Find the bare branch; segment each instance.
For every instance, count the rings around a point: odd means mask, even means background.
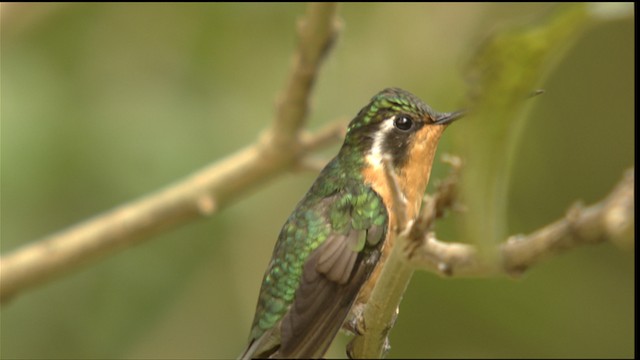
[[[350,358],[382,358],[389,349],[388,333],[393,326],[396,318],[399,304],[414,271],[398,252],[398,247],[394,246],[391,254],[386,261],[376,284],[360,317],[356,322],[363,324],[364,333],[357,333],[354,339],[348,344],[347,353]],[[401,191],[397,176],[394,170],[389,157],[385,156],[382,160],[385,177],[389,185],[391,195],[393,199],[393,211],[397,218],[397,229],[391,229],[388,231],[395,231],[398,237],[410,230],[411,225],[407,213],[407,202]]]
[[[512,236],[495,250],[499,253],[497,263],[487,263],[478,253],[478,248],[468,244],[442,242],[435,239],[432,234],[425,234],[421,239],[416,239],[421,245],[413,248],[408,254],[409,262],[416,268],[435,272],[448,276],[493,276],[501,274],[516,276],[545,259],[581,245],[595,244],[607,241],[626,247],[632,247],[634,240],[634,168],[626,171],[623,178],[606,198],[600,202],[586,208],[575,204],[564,218],[552,223],[529,235],[518,235]]]
[[[340,118],[330,123],[331,124],[313,134],[306,132],[302,132],[300,135],[300,142],[304,148],[314,151],[318,149],[323,148],[328,145],[333,144],[345,138],[346,132],[346,128],[349,120],[345,118]]]
[[[62,231],[0,257],[0,300],[3,304],[8,299],[29,288],[94,262],[100,258],[139,243],[152,235],[202,216],[210,216],[231,203],[250,190],[291,168],[311,151],[335,139],[336,124],[314,135],[299,136],[305,121],[311,89],[322,61],[337,34],[336,3],[315,3],[310,5],[299,29],[299,41],[289,79],[277,108],[277,114],[271,127],[257,143],[213,164],[174,184]]]
[[[298,133],[304,124],[301,120],[305,119],[309,108],[310,95],[320,64],[330,49],[337,36],[340,26],[336,17],[337,3],[309,3],[305,17],[298,22],[298,48],[293,57],[293,67],[290,73],[285,90],[279,97],[277,104],[277,114],[271,134],[272,140],[278,144],[282,149],[286,149],[292,145],[297,145]]]
[[[503,259],[502,268],[504,272],[513,275],[517,275],[548,257],[558,254],[578,246],[601,243],[612,239],[616,244],[633,246],[634,238],[634,168],[626,171],[623,178],[609,196],[597,204],[584,208],[579,204],[574,205],[567,213],[565,218],[551,224],[527,236],[518,236],[512,237],[501,246],[501,254]]]
[[[303,148],[314,149],[322,148],[330,144],[335,143],[344,138],[346,131],[347,121],[343,119],[334,122],[332,126],[329,126],[315,134],[310,134],[306,132],[302,132],[300,135],[300,141],[302,144]],[[330,159],[314,156],[306,156],[294,164],[293,171],[309,171],[314,173],[318,173],[326,166]]]
[[[394,246],[383,268],[375,286],[364,308],[360,321],[364,324],[362,333],[356,334],[347,347],[347,353],[350,359],[372,358],[383,358],[390,348],[389,344],[388,335],[394,325],[398,315],[400,303],[413,274],[415,269],[405,260],[400,246]],[[398,235],[397,242],[402,236]]]

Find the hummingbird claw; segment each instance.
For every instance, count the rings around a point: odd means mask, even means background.
[[[361,315],[356,318],[355,327],[355,333],[361,336],[365,334],[366,332],[366,327],[365,320],[364,316]]]
[[[351,310],[348,318],[343,324],[342,329],[350,333],[360,336],[364,335],[366,331],[366,326],[363,314],[365,305],[363,304],[355,304]]]

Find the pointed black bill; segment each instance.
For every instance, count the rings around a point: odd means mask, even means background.
[[[434,124],[443,125],[449,124],[454,121],[463,117],[467,114],[467,110],[461,110],[448,113],[438,113],[436,118],[434,120]],[[532,98],[541,94],[545,93],[545,89],[536,89],[527,95],[526,99]]]
[[[461,118],[466,115],[466,111],[464,110],[460,110],[458,111],[447,113],[441,113],[437,115],[439,116],[435,119],[434,124],[443,125],[449,124],[450,123],[456,120]]]

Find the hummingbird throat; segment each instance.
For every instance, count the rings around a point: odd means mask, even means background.
[[[444,126],[422,126],[416,131],[399,137],[393,123],[397,115],[393,115],[381,122],[378,129],[373,135],[372,145],[365,158],[366,164],[363,173],[366,181],[370,183],[373,189],[380,194],[384,202],[392,208],[396,208],[393,194],[390,190],[393,184],[389,184],[385,171],[392,171],[398,181],[397,185],[400,195],[407,207],[406,212],[409,220],[414,219],[419,210],[429,177],[438,141],[444,129]],[[391,169],[384,169],[387,165]]]
[[[379,130],[375,133],[370,151],[366,157],[367,163],[371,166],[375,168],[380,168],[382,171],[382,166],[384,166],[384,156],[389,157],[392,161],[391,155],[387,155],[385,142],[389,133],[394,129],[393,122],[396,116],[393,116],[381,122]]]

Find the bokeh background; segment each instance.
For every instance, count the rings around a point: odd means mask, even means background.
[[[1,10],[1,254],[164,186],[254,141],[273,118],[275,96],[283,87],[295,44],[295,22],[304,12],[304,4],[3,4]],[[2,359],[67,358],[235,358],[245,346],[262,275],[281,225],[317,174],[303,171],[279,177],[211,218],[191,223],[18,297],[0,310]],[[506,357],[578,357],[605,358],[634,356],[634,251],[605,244],[576,249],[538,265],[520,279],[444,279],[430,273],[417,272],[405,294],[398,321],[392,332],[390,357]],[[624,169],[634,164],[634,18],[595,25],[579,37],[541,86],[548,92],[534,100],[517,154],[509,191],[509,233],[527,233],[562,216],[576,199],[589,204],[605,196],[621,176]],[[416,93],[438,110],[451,111],[463,103],[467,87],[463,73],[467,61],[481,42],[494,31],[536,21],[555,9],[551,4],[345,4],[340,7],[343,30],[317,81],[309,123],[312,130],[343,116],[352,117],[379,89],[395,85]],[[438,153],[454,153],[461,142],[457,124],[446,131]],[[469,215],[454,214],[437,226],[439,238],[457,240],[456,217]],[[341,334],[327,356],[342,357],[347,338]],[[447,173],[447,166],[437,163],[432,180]],[[319,155],[327,159],[337,150],[337,145]]]

